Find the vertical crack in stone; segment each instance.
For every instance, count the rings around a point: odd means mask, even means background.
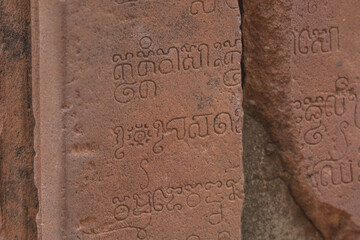
[[[269,65],[278,54],[277,50],[273,53],[265,53],[270,55],[268,61],[263,63],[264,59],[260,59],[265,47],[271,44],[265,39],[260,39],[256,42],[258,38],[262,38],[261,33],[256,30],[262,24],[275,24],[275,14],[256,12],[263,10],[263,6],[247,9],[244,4],[252,5],[239,0],[240,9],[242,20],[241,24],[243,53],[241,65],[242,71],[242,80],[244,92],[244,127],[243,134],[245,189],[245,199],[242,218],[242,225],[243,239],[312,239],[317,240],[324,239],[322,235],[311,220],[305,213],[294,197],[289,184],[291,176],[281,158],[281,145],[279,146],[270,130],[275,124],[282,124],[277,122],[275,117],[272,123],[266,118],[262,117],[262,107],[257,107],[257,104],[262,104],[262,99],[257,99],[256,95],[251,94],[256,90],[251,88],[257,85],[253,83],[247,86],[248,81],[258,81],[259,79],[254,78],[254,73],[250,74],[250,79],[247,79],[247,70],[245,61],[257,61],[257,66],[263,64],[263,68],[276,69],[281,62],[273,63],[274,65]],[[275,71],[273,71],[274,76],[268,76],[269,80],[272,77],[286,79],[288,76],[277,76]],[[285,38],[285,36],[275,36],[274,39],[279,38]],[[286,56],[281,55],[282,60],[287,60]],[[278,27],[274,27],[278,34],[280,32]],[[254,56],[254,51],[258,51],[258,56]],[[263,78],[264,76],[260,74],[256,78]],[[281,92],[278,97],[285,97]],[[277,47],[284,47],[286,46],[277,45]]]

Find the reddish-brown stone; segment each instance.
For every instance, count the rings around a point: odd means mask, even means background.
[[[246,71],[245,88],[245,106],[252,114],[261,118],[278,146],[287,170],[290,174],[291,189],[295,197],[313,223],[323,234],[326,239],[360,239],[360,206],[358,200],[360,196],[360,89],[360,69],[357,65],[360,54],[360,37],[355,34],[360,28],[359,1],[354,0],[342,1],[320,1],[314,0],[300,1],[279,1],[244,1],[244,36],[245,52],[244,63]]]
[[[241,53],[240,12],[237,0],[185,1],[128,0],[94,1],[53,1],[34,1],[33,11],[34,43],[34,104],[36,123],[36,181],[39,189],[40,211],[38,217],[39,239],[129,239],[166,240],[240,239],[241,210],[244,196],[243,187],[241,134],[242,124]]]
[[[16,0],[0,0],[0,112],[0,239],[36,239],[36,223],[35,218],[38,210],[37,205],[37,191],[34,184],[33,165],[34,150],[33,149],[33,131],[34,123],[31,106],[31,68],[30,33],[30,1]]]

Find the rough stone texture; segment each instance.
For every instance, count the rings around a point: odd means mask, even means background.
[[[30,1],[16,0],[0,0],[0,112],[0,229],[0,239],[36,239],[36,225],[35,218],[37,211],[37,191],[34,184],[33,165],[33,127],[34,123],[32,114],[31,103],[31,79],[30,26]]]
[[[36,182],[39,189],[40,207],[38,222],[40,239],[75,239],[220,240],[241,239],[241,213],[244,196],[241,137],[242,122],[241,55],[240,12],[237,0],[193,1],[164,0],[60,1],[40,0],[33,5],[34,46],[34,104],[36,124]]]
[[[359,2],[354,0],[341,1],[275,1],[244,1],[244,65],[246,74],[245,85],[245,108],[265,125],[272,139],[277,146],[285,167],[290,177],[289,181],[293,195],[306,214],[327,239],[360,239],[360,207],[358,199],[360,194],[359,131],[359,69],[357,65],[359,54],[360,39],[355,33],[359,28]]]
[[[243,151],[244,153],[243,160],[245,180],[245,198],[242,215],[242,239],[247,240],[280,239],[313,240],[319,240],[323,239],[320,234],[306,217],[301,209],[294,200],[287,183],[289,177],[282,164],[277,152],[276,146],[272,142],[263,126],[245,112],[244,126],[243,131]]]

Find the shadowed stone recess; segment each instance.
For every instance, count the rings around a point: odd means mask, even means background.
[[[296,203],[291,195],[288,185],[286,181],[289,177],[283,166],[278,154],[276,145],[271,142],[271,140],[263,126],[252,117],[245,112],[244,127],[243,133],[244,135],[243,143],[244,153],[243,159],[245,179],[245,200],[242,215],[242,231],[244,240],[283,239],[312,240],[321,240],[323,239],[319,233],[310,222]]]

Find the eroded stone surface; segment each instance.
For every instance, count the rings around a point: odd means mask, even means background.
[[[35,219],[37,211],[37,191],[34,184],[33,165],[34,150],[33,149],[33,131],[34,123],[31,106],[31,68],[30,33],[30,1],[16,0],[12,1],[0,0],[0,119],[0,235],[0,239],[8,240],[9,239],[36,239],[36,224]]]
[[[245,112],[243,134],[243,161],[245,180],[244,191],[245,189],[245,199],[242,214],[242,240],[282,239],[311,240],[323,240],[322,236],[307,218],[302,210],[295,201],[288,186],[289,175],[284,169],[277,150],[277,146],[273,144],[266,131],[262,125]]]
[[[349,214],[348,218],[358,229],[358,238],[360,238],[360,204],[358,200],[360,195],[360,71],[357,64],[360,53],[360,37],[352,34],[360,29],[358,10],[360,6],[359,1],[349,1],[341,4],[333,1],[323,2],[310,1],[304,10],[299,2],[295,6],[296,11],[293,18],[292,31],[294,37],[292,59],[292,68],[293,110],[300,148],[300,152],[305,160],[303,173],[319,200]],[[338,225],[342,218],[332,220],[331,225]],[[299,16],[299,12],[305,12],[308,22]]]
[[[354,34],[359,28],[358,1],[311,1],[270,1],[266,4],[254,1],[244,3],[245,21],[244,27],[246,83],[245,87],[247,108],[262,119],[279,147],[287,170],[291,177],[291,188],[297,200],[317,228],[329,239],[356,239],[360,238],[359,203],[360,184],[359,139],[359,73],[357,65],[359,54],[360,38]]]
[[[34,84],[37,130],[37,184],[40,189],[40,210],[38,222],[40,239],[58,239],[62,236],[72,239],[128,239],[209,240],[240,239],[241,210],[244,196],[243,191],[241,132],[242,127],[241,54],[240,14],[237,0],[207,1],[158,1],[154,0],[142,1],[85,1],[79,0],[58,2],[43,0],[33,7],[34,25],[38,24],[34,50],[37,54],[34,59],[37,78]]]

